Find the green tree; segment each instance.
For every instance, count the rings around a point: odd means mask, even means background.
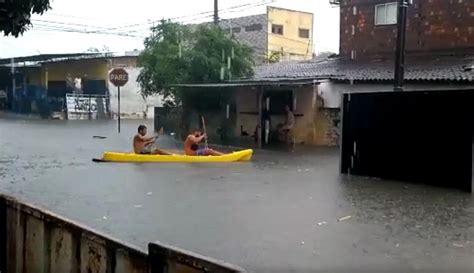
[[[272,63],[276,63],[280,62],[281,57],[281,53],[279,52],[270,52],[266,54],[265,57],[266,62],[272,64]]]
[[[200,107],[209,108],[218,98],[214,92],[207,92],[200,89],[184,89],[175,85],[184,84],[215,83],[252,76],[254,67],[254,62],[251,49],[247,46],[240,43],[233,37],[217,26],[202,26],[194,27],[186,26],[163,20],[152,31],[152,35],[145,40],[145,49],[140,56],[138,64],[143,68],[138,78],[141,87],[141,91],[144,96],[159,94],[163,95],[166,101],[171,101],[188,108],[199,109]]]
[[[4,0],[0,2],[0,31],[3,31],[4,35],[7,36],[11,35],[17,37],[22,34],[28,29],[31,24],[31,14],[42,14],[46,11],[50,9],[50,0]]]

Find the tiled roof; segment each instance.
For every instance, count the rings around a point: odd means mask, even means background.
[[[376,81],[386,81],[393,80],[394,76],[394,60],[353,61],[336,58],[322,61],[290,62],[265,65],[257,67],[255,76],[253,80],[268,81],[274,79],[293,79],[310,78],[319,79],[323,78],[335,80]],[[474,82],[474,55],[462,56],[443,56],[407,57],[407,61],[405,67],[405,79],[408,81],[453,81]]]

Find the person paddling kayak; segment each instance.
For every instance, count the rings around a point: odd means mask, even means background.
[[[171,155],[171,154],[156,147],[155,148],[155,143],[159,136],[158,135],[149,137],[145,136],[147,135],[147,127],[141,124],[138,128],[138,133],[134,136],[133,143],[134,151],[136,154],[149,155]]]
[[[206,138],[207,138],[207,134],[203,133],[199,130],[195,130],[190,134],[189,134],[185,141],[184,146],[185,144],[185,154],[191,156],[220,156],[225,155],[222,153],[214,150],[207,147],[203,148],[199,148],[198,144]]]

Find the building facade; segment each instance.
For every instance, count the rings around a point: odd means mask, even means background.
[[[109,74],[112,69],[120,67],[125,69],[129,75],[129,82],[121,90],[121,117],[126,118],[138,118],[153,117],[153,108],[161,105],[161,96],[143,97],[139,92],[140,88],[136,80],[141,70],[137,65],[137,56],[95,56],[87,54],[59,54],[52,57],[44,55],[17,58],[12,60],[15,73],[11,73],[11,64],[0,69],[0,90],[6,90],[8,97],[7,109],[21,113],[39,113],[46,117],[52,113],[66,112],[68,118],[72,117],[81,119],[110,118],[117,117],[118,111],[118,91],[109,80]],[[5,64],[11,62],[9,60],[0,60]],[[102,115],[97,112],[99,107]],[[74,115],[68,115],[73,111]]]
[[[264,128],[265,122],[260,109],[269,103],[259,101],[255,94],[271,94],[269,105],[282,111],[279,95],[289,91],[292,96],[287,102],[294,100],[293,108],[296,115],[295,138],[296,142],[317,145],[339,145],[340,135],[342,97],[344,93],[375,92],[388,92],[393,91],[395,49],[397,33],[398,0],[340,0],[341,19],[340,26],[340,56],[324,60],[260,65],[256,70],[256,74],[251,81],[259,85],[251,87],[242,86],[237,93],[237,117],[236,132],[243,131],[246,135],[252,132],[252,127]],[[413,0],[408,9],[408,16],[405,71],[405,91],[427,91],[474,90],[474,2],[465,0]],[[285,115],[277,112],[270,116],[272,131]]]
[[[239,40],[248,45],[254,50],[257,63],[264,63],[270,60],[275,61],[300,60],[308,60],[312,58],[314,49],[313,46],[313,14],[304,12],[272,7],[268,7],[266,14],[257,15],[221,20],[220,25],[223,29],[233,34]]]
[[[412,4],[408,7],[406,39],[406,50],[408,54],[416,54],[444,52],[457,53],[473,51],[474,47],[474,1],[466,0],[412,0]],[[340,51],[341,57],[352,59],[368,58],[378,56],[393,56],[396,46],[398,1],[394,0],[340,0]]]

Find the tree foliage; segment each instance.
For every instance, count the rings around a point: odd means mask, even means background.
[[[146,96],[156,94],[162,94],[166,100],[189,106],[209,105],[216,97],[215,92],[203,92],[203,90],[183,89],[175,85],[184,84],[214,83],[251,76],[253,73],[254,63],[251,49],[247,46],[240,43],[228,33],[216,26],[186,26],[163,20],[153,29],[152,35],[145,40],[145,49],[140,56],[139,61],[142,70],[138,78],[142,94]]]
[[[280,62],[281,57],[281,53],[279,52],[269,52],[265,57],[266,62],[272,64],[272,63],[276,63]]]
[[[5,0],[0,2],[0,29],[4,34],[6,36],[13,35],[11,36],[17,37],[22,34],[28,29],[31,24],[31,14],[42,14],[46,11],[50,9],[50,0]]]

